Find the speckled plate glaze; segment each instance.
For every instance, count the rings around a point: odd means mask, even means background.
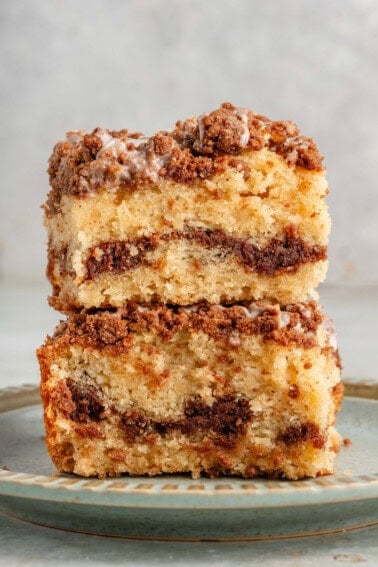
[[[303,536],[357,528],[378,523],[378,387],[376,383],[346,381],[346,397],[338,422],[338,428],[343,436],[352,439],[352,446],[342,448],[337,461],[336,475],[301,481],[250,480],[230,478],[192,480],[189,476],[129,477],[107,480],[87,479],[57,473],[52,466],[43,442],[43,427],[38,389],[34,385],[0,390],[0,479],[0,508],[3,512],[27,521],[61,529],[122,537],[169,540],[246,540]]]

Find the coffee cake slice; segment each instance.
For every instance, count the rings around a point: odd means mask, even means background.
[[[126,301],[155,301],[185,305],[205,300],[212,303],[265,299],[284,304],[305,301],[309,295],[316,297],[315,288],[324,278],[327,266],[327,250],[330,221],[325,200],[328,189],[321,157],[312,139],[301,136],[294,123],[271,120],[246,109],[225,104],[213,112],[178,123],[173,131],[157,133],[149,138],[125,130],[111,131],[98,128],[89,134],[81,131],[68,133],[65,141],[57,144],[51,157],[49,169],[51,188],[45,207],[45,223],[48,233],[48,276],[53,288],[50,301],[53,307],[67,313],[86,307],[120,307]]]
[[[263,301],[230,306],[198,305],[184,308],[153,304],[131,305],[122,309],[85,311],[71,316],[57,327],[55,334],[38,351],[42,377],[41,388],[49,453],[59,470],[84,476],[153,475],[164,473],[191,473],[194,477],[224,475],[279,477],[297,479],[332,473],[340,439],[333,425],[342,396],[339,359],[330,322],[314,301],[281,307]]]

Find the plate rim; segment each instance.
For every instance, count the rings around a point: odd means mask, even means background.
[[[41,475],[12,470],[2,469],[0,461],[0,503],[2,497],[21,498],[90,506],[99,506],[146,509],[150,508],[201,509],[215,509],[278,508],[292,506],[308,506],[314,504],[330,504],[340,502],[352,502],[378,498],[378,470],[375,474],[342,476],[338,474],[296,481],[257,479],[237,479],[237,477],[226,477],[218,479],[191,479],[186,476],[168,475],[153,477],[127,477],[108,479],[85,478],[56,472],[49,475]],[[19,386],[12,386],[0,389],[0,414],[40,404],[39,384],[26,384]],[[363,379],[343,379],[347,397],[362,400],[378,401],[378,381]],[[167,482],[160,487],[154,484],[155,479],[163,479]],[[184,488],[179,486],[184,483]]]

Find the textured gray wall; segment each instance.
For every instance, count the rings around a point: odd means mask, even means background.
[[[378,195],[375,169],[378,155],[378,2],[374,0],[240,0],[138,0],[1,0],[0,5],[0,152],[1,160],[0,273],[37,281],[45,276],[45,239],[39,207],[48,189],[46,163],[53,144],[69,129],[91,129],[95,126],[136,129],[151,133],[156,129],[171,127],[177,119],[212,109],[224,100],[248,107],[277,119],[294,119],[305,134],[314,136],[326,160],[331,190],[329,202],[333,219],[329,283],[378,284]]]

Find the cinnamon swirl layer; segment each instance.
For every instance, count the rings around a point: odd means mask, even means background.
[[[85,279],[94,280],[103,272],[122,273],[142,265],[149,265],[155,261],[149,258],[162,244],[177,240],[184,240],[210,250],[216,250],[221,257],[231,256],[243,267],[259,274],[274,275],[278,272],[285,270],[295,271],[302,264],[323,261],[327,259],[327,251],[325,246],[307,244],[288,228],[282,238],[272,238],[262,247],[250,242],[248,238],[235,237],[219,229],[212,230],[200,228],[188,228],[183,231],[175,231],[136,238],[129,240],[101,242],[89,250],[86,262],[86,274]]]
[[[325,273],[327,262],[327,248],[318,244],[308,244],[289,226],[282,236],[269,239],[264,245],[255,244],[248,238],[232,236],[223,230],[188,227],[181,231],[169,231],[130,239],[100,242],[88,249],[80,263],[75,262],[79,269],[74,270],[75,256],[66,248],[60,253],[50,247],[49,253],[48,276],[53,285],[52,305],[63,311],[69,312],[79,308],[120,306],[126,301],[148,301],[155,300],[186,305],[204,300],[214,303],[256,299],[275,299],[282,303],[305,299],[314,289]]]

